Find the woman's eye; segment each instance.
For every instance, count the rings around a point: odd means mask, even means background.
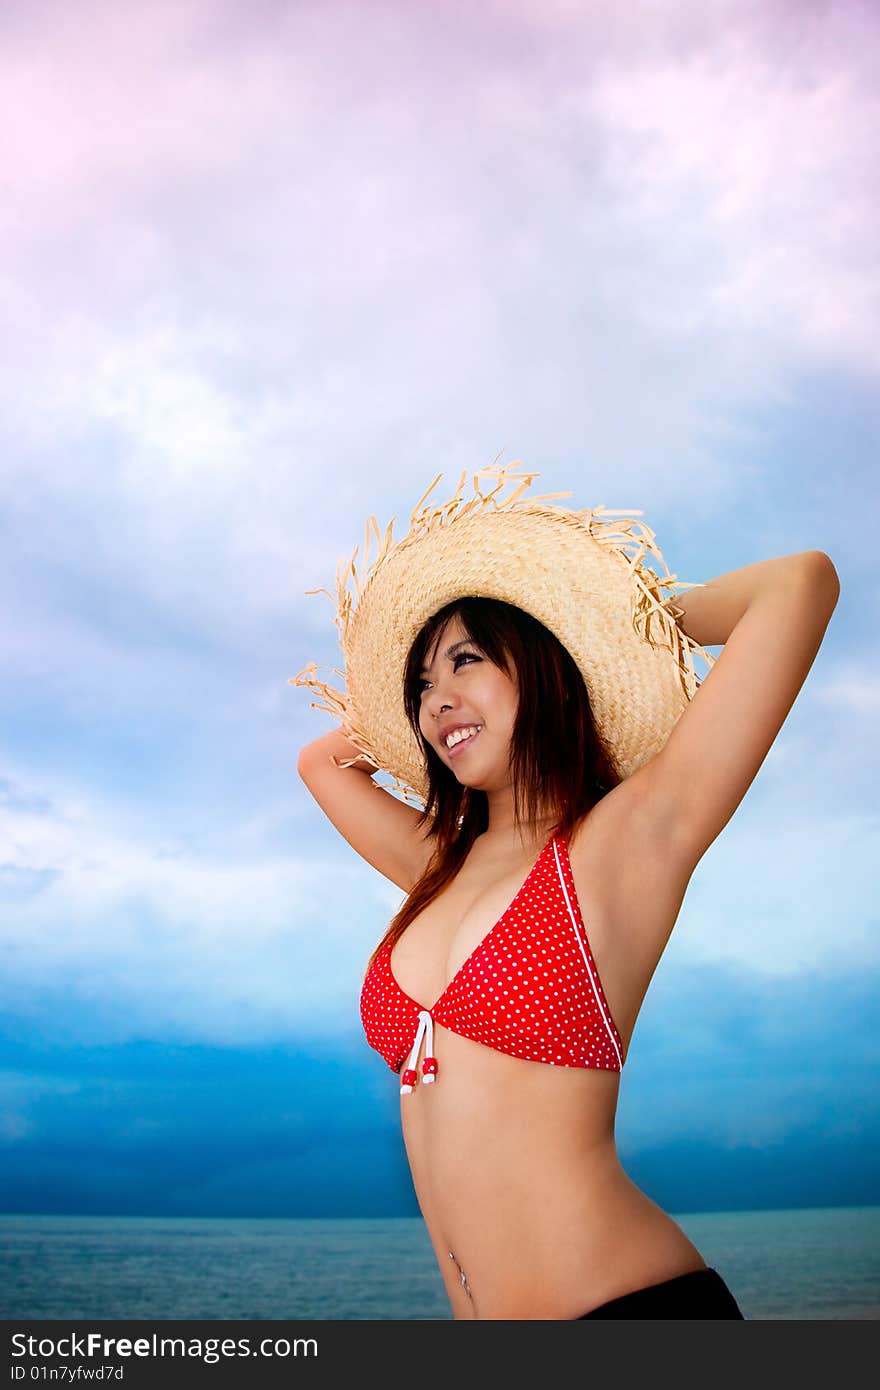
[[[460,652],[453,658],[453,670],[457,670],[460,661],[467,660],[479,661],[481,659],[474,653],[464,652]],[[419,681],[419,691],[423,692],[425,687],[431,683],[424,678]]]

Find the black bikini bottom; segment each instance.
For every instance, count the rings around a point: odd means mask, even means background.
[[[593,1318],[650,1319],[745,1319],[726,1283],[714,1268],[706,1267],[631,1292],[603,1303],[575,1320]]]

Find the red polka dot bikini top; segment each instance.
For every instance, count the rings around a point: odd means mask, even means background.
[[[422,1063],[422,1082],[434,1083],[439,1068],[433,1053],[433,1024],[509,1055],[552,1065],[620,1071],[623,1064],[621,1039],[606,1002],[580,910],[564,837],[554,835],[544,848],[509,907],[467,959],[430,1009],[403,992],[391,970],[391,946],[384,946],[364,978],[359,1010],[368,1042],[398,1074],[406,1057],[409,1061],[401,1079],[401,1094],[410,1094],[419,1076],[415,1070],[423,1038],[426,1054]]]

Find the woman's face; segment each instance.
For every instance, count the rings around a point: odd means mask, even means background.
[[[423,736],[462,784],[487,791],[509,784],[509,759],[511,739],[518,706],[517,684],[506,672],[493,664],[468,636],[457,614],[451,618],[425,657],[427,664],[420,674],[421,688],[419,723]],[[480,731],[449,749],[445,736],[454,726],[477,727]]]

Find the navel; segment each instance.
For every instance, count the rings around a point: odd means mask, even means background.
[[[449,1251],[449,1256],[454,1260],[459,1271],[461,1285],[468,1296],[473,1302],[473,1296],[470,1287],[468,1283],[466,1274],[459,1264],[452,1251]]]

